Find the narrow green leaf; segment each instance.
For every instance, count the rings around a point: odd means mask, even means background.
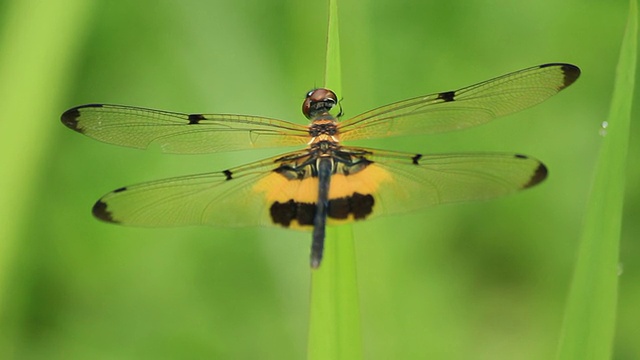
[[[326,235],[324,260],[320,267],[312,271],[312,282],[309,332],[308,359],[358,359],[362,357],[359,304],[358,297],[354,242],[350,226],[328,227]],[[329,17],[325,81],[325,87],[332,89],[340,98],[341,90],[341,76],[338,23],[337,0],[329,0]]]
[[[342,87],[341,78],[340,46],[339,39],[337,0],[329,0],[329,17],[327,43],[325,78],[325,87],[332,89],[340,97]]]
[[[586,211],[586,217],[571,288],[566,308],[558,359],[607,359],[612,357],[612,343],[614,334],[619,266],[619,246],[624,190],[625,169],[627,157],[632,99],[633,99],[637,47],[637,0],[631,0],[628,21],[622,44],[609,116],[600,131],[603,136],[602,146],[596,166],[595,178]]]
[[[308,353],[308,359],[362,359],[359,305],[356,277],[355,254],[350,226],[327,228],[327,239],[331,241],[327,244],[324,261],[320,268],[313,271],[312,280],[311,307]],[[348,243],[347,247],[341,243]]]

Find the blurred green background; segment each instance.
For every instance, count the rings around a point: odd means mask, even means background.
[[[142,229],[107,225],[92,218],[90,208],[99,196],[120,186],[166,177],[224,169],[282,152],[274,150],[191,156],[170,155],[106,145],[67,130],[58,119],[68,107],[93,102],[125,104],[187,112],[236,113],[270,116],[305,123],[299,109],[306,90],[323,85],[327,6],[324,2],[286,1],[11,1],[0,2],[0,157],[2,165],[0,227],[0,356],[4,359],[302,359],[306,352],[310,271],[308,265],[310,234],[273,228],[239,229],[206,228]],[[576,84],[542,105],[481,127],[457,133],[364,142],[369,147],[416,152],[499,151],[525,153],[545,161],[551,173],[545,184],[518,195],[490,202],[445,206],[403,216],[390,217],[354,225],[361,302],[364,352],[367,359],[550,359],[555,354],[586,201],[600,140],[600,124],[607,116],[613,78],[628,5],[626,1],[487,1],[427,2],[387,0],[363,1],[343,0],[339,3],[343,70],[343,105],[347,117],[380,105],[428,93],[454,89],[547,61],[579,64],[584,73]],[[640,318],[639,167],[634,155],[640,153],[638,130],[635,126],[631,144],[621,250],[621,279],[614,359],[640,359],[637,324]]]

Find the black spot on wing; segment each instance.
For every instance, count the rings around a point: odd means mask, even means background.
[[[92,212],[95,217],[103,221],[114,223],[118,223],[118,221],[114,220],[110,211],[107,210],[107,206],[108,207],[106,203],[100,200],[98,200],[94,205],[92,209]]]
[[[120,188],[119,188],[113,191],[113,193],[117,193],[122,192],[127,190],[127,188],[126,187],[122,187]]]
[[[533,186],[545,180],[548,174],[548,171],[545,165],[541,163],[539,163],[537,168],[534,171],[531,177],[528,182],[523,185],[522,188],[525,189]],[[515,154],[514,157],[520,159],[531,159],[528,156],[520,154]]]
[[[569,86],[575,82],[579,77],[582,71],[576,66],[571,64],[551,63],[549,64],[545,64],[540,66],[540,68],[543,68],[555,66],[559,66],[561,70],[564,75],[564,79],[563,83],[558,90],[561,90]]]
[[[412,163],[415,165],[419,165],[419,161],[422,157],[422,155],[421,154],[417,154],[410,159],[412,159]]]
[[[188,116],[189,124],[197,124],[201,121],[207,119],[201,114],[191,114],[189,115]]]
[[[546,166],[543,164],[541,162],[534,172],[530,179],[523,187],[523,189],[525,189],[536,185],[545,180],[548,174],[548,170]]]
[[[270,212],[271,218],[274,223],[288,228],[295,219],[299,225],[313,225],[313,220],[316,209],[316,205],[312,203],[301,203],[290,200],[284,203],[274,202],[270,208]]]
[[[346,219],[349,215],[351,211],[350,197],[339,198],[330,200],[329,203],[327,215],[329,217],[337,219]]]
[[[442,101],[449,102],[454,101],[455,93],[454,91],[449,91],[445,92],[439,93],[437,99],[444,100]]]
[[[104,105],[98,104],[88,104],[72,108],[64,112],[61,116],[61,121],[64,125],[73,130],[78,132],[83,133],[83,130],[78,126],[80,121],[81,113],[81,109],[85,108],[96,107],[101,107]]]
[[[353,218],[357,220],[363,219],[372,213],[374,204],[375,202],[373,196],[369,194],[365,195],[356,192],[350,196],[330,200],[328,208],[328,217],[336,219],[346,219],[349,215],[353,215]]]
[[[581,73],[580,69],[576,66],[570,64],[562,65],[562,69],[564,73],[564,84],[562,88],[560,89],[562,89],[572,84],[577,80]]]
[[[80,112],[77,108],[73,108],[66,111],[62,114],[61,119],[62,123],[69,128],[73,130],[81,132],[81,131],[78,127],[78,117],[80,116]]]
[[[364,219],[372,213],[375,201],[372,195],[366,194],[355,193],[350,196],[329,200],[327,216],[334,219],[347,219],[351,214],[355,220]],[[275,223],[288,228],[295,219],[300,226],[313,225],[313,221],[316,213],[316,203],[302,203],[292,200],[283,203],[277,202],[273,203],[270,209],[271,220]]]
[[[226,177],[226,180],[230,180],[234,178],[232,177],[233,173],[229,170],[224,170],[223,173]]]

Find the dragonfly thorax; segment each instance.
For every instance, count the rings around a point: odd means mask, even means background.
[[[315,120],[309,127],[309,135],[313,137],[318,137],[322,135],[326,135],[331,137],[335,136],[338,132],[337,124],[334,118],[330,117],[325,119]]]

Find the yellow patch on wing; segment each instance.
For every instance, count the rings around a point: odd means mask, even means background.
[[[316,203],[318,195],[318,177],[310,177],[303,179],[293,179],[291,180],[276,172],[273,172],[253,185],[253,190],[260,193],[264,193],[265,199],[268,203],[280,202],[281,203],[291,200],[301,203]],[[334,199],[351,196],[355,192],[362,194],[375,194],[382,183],[388,182],[392,182],[392,175],[387,171],[379,167],[374,162],[356,173],[347,175],[341,174],[336,174],[332,175],[330,184],[329,199]]]

